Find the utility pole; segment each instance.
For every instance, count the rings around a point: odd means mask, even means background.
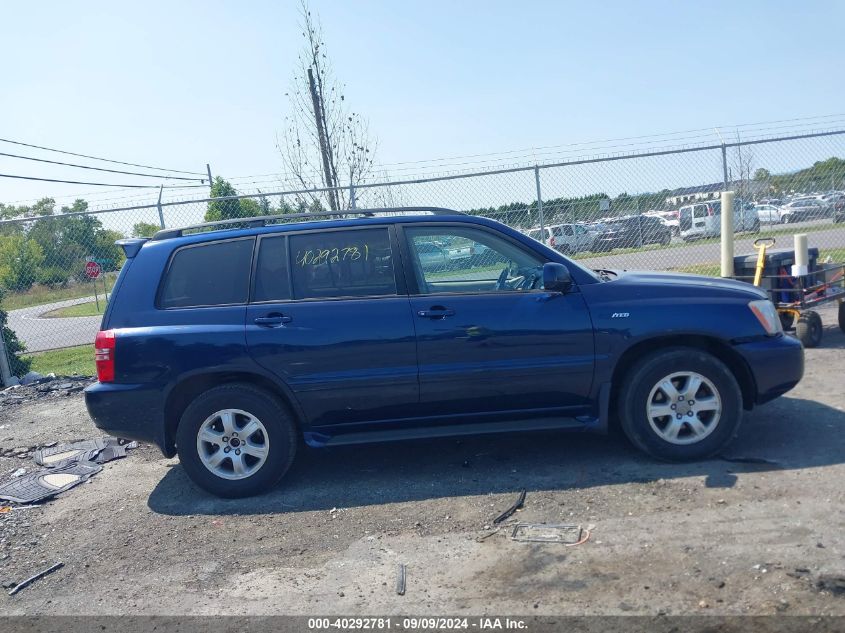
[[[333,212],[338,210],[336,185],[337,183],[331,168],[323,110],[320,101],[315,82],[312,68],[308,68],[307,71],[314,115],[316,124],[321,155],[323,165],[324,179],[325,186],[329,188],[328,195],[330,207]]]
[[[211,191],[213,184],[213,182],[210,168],[210,164],[206,163],[208,181],[209,191],[210,189],[209,194],[211,197]]]

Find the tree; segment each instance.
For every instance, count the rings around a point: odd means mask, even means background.
[[[19,341],[15,332],[7,326],[7,312],[0,308],[0,334],[3,338],[8,356],[11,373],[16,376],[23,376],[30,370],[32,359],[27,357],[21,356],[20,353],[25,351],[25,345]],[[0,287],[0,305],[4,297],[4,290]]]
[[[133,225],[132,234],[133,237],[151,237],[160,230],[160,226],[156,224],[144,222],[138,222]]]
[[[249,209],[242,209],[242,199],[235,199],[233,200],[216,200],[209,202],[207,211],[205,215],[205,221],[210,222],[245,217],[249,217],[245,212]],[[214,179],[211,189],[211,197],[215,198],[237,196],[238,192],[230,183],[219,176]]]
[[[367,121],[358,113],[350,109],[346,103],[343,86],[335,79],[325,48],[321,26],[302,0],[301,11],[303,35],[305,43],[298,59],[299,65],[287,96],[289,100],[289,113],[285,118],[285,128],[282,140],[277,142],[284,164],[300,186],[305,189],[330,188],[325,197],[331,210],[347,209],[352,204],[346,187],[361,183],[372,170],[376,144],[370,137]],[[308,194],[312,202],[322,196],[316,194]]]
[[[37,281],[38,271],[44,260],[44,254],[38,243],[22,235],[14,235],[0,238],[0,283],[11,291],[26,291]]]
[[[767,182],[771,177],[770,171],[764,168],[758,168],[754,173],[754,181],[760,181]]]

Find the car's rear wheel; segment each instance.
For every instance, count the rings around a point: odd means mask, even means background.
[[[186,409],[177,428],[177,450],[183,467],[194,483],[214,495],[233,498],[250,496],[262,492],[277,483],[292,464],[297,444],[296,429],[292,417],[282,404],[271,394],[248,383],[231,383],[213,388],[199,395]]]
[[[655,352],[643,358],[632,367],[624,379],[617,403],[621,426],[633,444],[653,457],[669,461],[684,461],[705,458],[718,452],[736,436],[742,417],[742,396],[736,378],[723,362],[706,352],[692,348],[670,348]]]

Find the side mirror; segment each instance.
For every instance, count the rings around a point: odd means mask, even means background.
[[[565,293],[571,289],[572,285],[572,281],[570,273],[565,265],[555,262],[546,262],[543,267],[543,286],[545,291]]]

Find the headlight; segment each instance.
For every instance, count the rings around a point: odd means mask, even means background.
[[[768,335],[775,335],[783,331],[781,322],[776,309],[771,301],[763,299],[750,302],[748,305],[750,309],[756,317]]]

